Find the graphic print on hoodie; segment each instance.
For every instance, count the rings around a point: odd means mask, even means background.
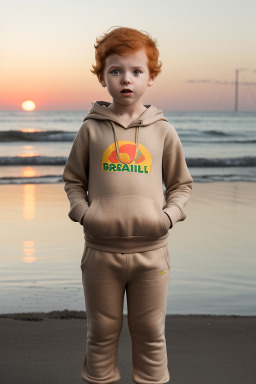
[[[138,151],[136,155],[136,143],[127,140],[123,140],[118,142],[119,148],[120,159],[122,163],[119,161],[115,145],[115,143],[111,144],[104,152],[102,159],[102,170],[105,171],[122,172],[126,172],[151,173],[151,167],[152,161],[150,153],[143,145],[139,144]]]
[[[170,221],[167,215],[171,218],[172,226],[178,221],[186,219],[184,208],[190,196],[193,181],[187,167],[181,143],[176,131],[164,116],[162,112],[152,105],[148,105],[146,111],[125,128],[117,117],[108,107],[111,103],[103,102],[94,102],[78,132],[73,144],[63,172],[64,188],[70,202],[70,210],[68,214],[71,220],[79,223],[84,214],[83,226],[85,239],[87,246],[105,251],[116,252],[131,252],[152,250],[166,245],[168,241],[168,231],[170,227]],[[164,195],[163,183],[167,191]]]

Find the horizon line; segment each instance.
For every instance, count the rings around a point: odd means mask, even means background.
[[[87,112],[91,109],[87,109],[39,109],[31,111],[27,111],[20,109],[0,109],[0,112],[22,112],[27,114],[31,114],[34,112],[83,112]],[[168,112],[201,112],[199,113],[206,112],[206,113],[213,112],[223,112],[234,113],[234,114],[242,112],[256,112],[256,110],[241,110],[237,111],[231,110],[215,110],[217,109],[209,110],[198,110],[180,109],[176,110],[172,109],[159,108],[157,109],[162,110]]]

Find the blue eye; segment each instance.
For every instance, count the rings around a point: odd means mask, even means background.
[[[111,74],[116,75],[118,75],[119,74],[119,70],[117,69],[113,69],[111,72]]]
[[[137,69],[135,70],[134,71],[134,75],[140,75],[141,73],[142,72],[138,69]]]

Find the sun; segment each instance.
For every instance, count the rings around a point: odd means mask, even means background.
[[[34,102],[30,100],[27,100],[23,102],[22,105],[23,110],[28,111],[33,111],[36,107],[35,103]]]

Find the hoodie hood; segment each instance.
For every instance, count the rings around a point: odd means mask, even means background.
[[[88,113],[83,120],[84,121],[89,119],[104,120],[109,120],[118,124],[123,127],[123,125],[118,118],[112,111],[107,108],[111,103],[103,101],[97,101],[92,103],[91,108]],[[161,120],[164,121],[168,121],[164,116],[162,111],[158,109],[153,105],[144,105],[147,109],[135,120],[129,124],[129,125],[126,129],[132,128],[138,126],[140,127],[147,126]]]
[[[100,120],[108,120],[112,127],[115,144],[116,149],[117,157],[120,163],[126,164],[130,164],[136,159],[139,149],[139,127],[145,127],[154,123],[161,120],[168,121],[164,116],[161,110],[158,110],[155,106],[151,105],[144,105],[147,109],[136,119],[129,124],[128,127],[124,127],[118,118],[108,107],[111,103],[103,101],[99,101],[92,103],[92,104],[87,116],[86,116],[83,121],[91,119]],[[124,129],[135,128],[135,138],[136,148],[134,158],[127,163],[123,162],[120,158],[118,140],[115,128],[114,123],[121,125]]]

